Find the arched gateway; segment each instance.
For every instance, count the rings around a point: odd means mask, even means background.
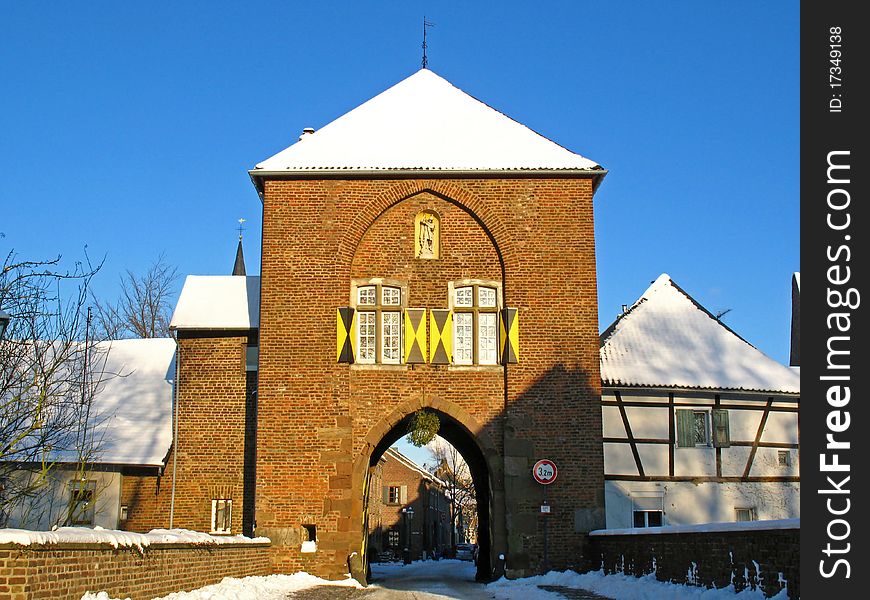
[[[366,482],[372,462],[406,431],[408,417],[423,407],[440,415],[443,436],[460,450],[472,469],[478,496],[482,578],[528,576],[545,568],[545,529],[549,568],[584,567],[585,532],[604,525],[604,494],[592,197],[605,172],[599,165],[565,149],[471,97],[425,68],[284,150],[250,171],[263,203],[262,273],[235,287],[249,299],[234,325],[202,317],[202,281],[188,279],[174,320],[179,340],[179,430],[176,438],[177,472],[172,472],[175,526],[208,527],[208,509],[232,503],[231,529],[271,537],[276,571],[304,570],[324,577],[342,578],[353,555],[364,555]],[[543,513],[544,489],[531,477],[532,464],[545,457],[559,465],[559,479],[546,491],[549,513]],[[238,347],[259,348],[257,377],[226,373],[238,367]],[[203,435],[203,428],[216,426],[221,435]],[[157,495],[167,498],[165,482]]]

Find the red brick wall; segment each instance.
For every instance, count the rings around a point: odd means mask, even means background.
[[[427,551],[427,557],[431,557],[433,552],[439,552],[450,546],[449,506],[440,486],[422,476],[419,471],[411,468],[386,453],[382,459],[379,477],[373,477],[369,501],[370,531],[374,531],[371,518],[373,513],[378,515],[382,533],[379,549],[383,550],[389,547],[388,538],[388,531],[392,529],[399,532],[399,550],[404,548],[406,537],[410,531],[410,556],[413,561],[423,558],[423,551]],[[406,495],[403,502],[394,503],[384,502],[384,488],[392,486],[400,487],[405,486]],[[402,508],[412,507],[415,512],[407,526],[403,517]],[[432,531],[433,520],[440,531],[437,535]],[[437,504],[432,502],[431,491],[438,496]]]
[[[527,574],[540,569],[542,554],[541,488],[531,481],[530,469],[536,458],[551,458],[561,467],[559,481],[550,488],[550,566],[570,567],[584,550],[584,536],[575,533],[575,522],[588,529],[603,525],[603,467],[599,397],[597,302],[591,179],[479,179],[441,180],[289,180],[265,182],[263,225],[257,496],[258,533],[273,537],[277,569],[290,572],[306,566],[321,575],[337,577],[346,571],[346,557],[361,547],[362,481],[367,454],[396,420],[416,407],[439,403],[461,415],[488,460],[493,486],[493,553],[506,552],[509,575]],[[349,304],[353,277],[384,277],[406,281],[410,295],[409,307],[447,308],[447,282],[464,277],[502,281],[506,306],[520,308],[520,363],[511,366],[462,369],[426,365],[371,368],[335,364],[335,308]],[[414,259],[414,215],[422,208],[434,209],[441,217],[441,260]],[[304,557],[299,552],[299,530],[306,521],[318,523],[318,554]]]
[[[86,591],[107,591],[110,597],[129,597],[133,600],[145,600],[182,590],[187,591],[219,582],[226,576],[240,577],[271,574],[268,544],[240,544],[206,547],[178,544],[148,546],[141,552],[137,549],[115,549],[108,545],[92,544],[79,544],[23,547],[11,544],[0,545],[0,597],[12,600],[79,600]]]
[[[646,534],[641,529],[637,534],[621,535],[591,535],[591,568],[602,569],[607,573],[623,573],[640,577],[654,572],[657,580],[707,587],[723,588],[733,584],[738,592],[744,589],[762,589],[766,597],[775,596],[785,585],[789,598],[796,599],[800,597],[800,530],[796,527],[792,529],[766,529]]]
[[[246,398],[255,375],[246,373],[244,358],[248,337],[237,334],[220,337],[186,337],[180,333],[177,359],[179,367],[177,466],[174,527],[207,532],[211,530],[211,500],[215,498],[229,498],[233,499],[232,520],[232,534],[242,533],[242,520],[245,502],[243,481],[246,426]],[[172,488],[173,456],[170,452],[163,476],[127,474],[123,477],[121,504],[129,506],[129,517],[119,525],[126,530],[145,531],[159,527],[168,528]]]

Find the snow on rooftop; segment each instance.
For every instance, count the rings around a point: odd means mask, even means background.
[[[186,279],[170,323],[171,329],[253,329],[259,327],[259,312],[260,280],[259,276],[199,276],[189,275]]]
[[[315,132],[303,134],[298,142],[260,163],[250,172],[255,177],[260,172],[285,172],[347,170],[461,170],[602,170],[598,164],[566,149],[462,91],[428,69],[422,69]]]
[[[606,386],[673,387],[775,392],[793,394],[800,394],[800,378],[798,374],[768,357],[725,326],[672,281],[667,274],[663,274],[648,288],[637,302],[602,334],[600,353],[602,383]]]
[[[249,538],[241,535],[227,536],[213,536],[209,534],[183,529],[155,529],[146,534],[107,529],[97,526],[92,528],[80,527],[63,527],[50,531],[37,531],[18,529],[0,529],[0,544],[15,544],[24,546],[75,543],[84,543],[107,544],[115,548],[130,548],[135,547],[141,550],[153,544],[173,544],[184,543],[208,546],[232,544],[271,543],[268,537]]]
[[[98,450],[96,463],[154,466],[161,466],[172,444],[172,398],[173,394],[175,343],[171,338],[151,338],[104,342],[97,345],[97,355],[103,357],[95,367],[99,379],[91,410],[91,419],[94,424]]]

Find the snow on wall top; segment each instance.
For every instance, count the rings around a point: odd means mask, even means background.
[[[800,394],[800,378],[798,374],[768,357],[725,326],[672,281],[667,274],[662,274],[644,293],[631,309],[615,321],[601,336],[600,357],[602,384],[606,386],[672,387],[775,392]]]
[[[172,402],[175,371],[175,341],[169,338],[105,341],[97,345],[95,370],[101,371],[91,410],[91,420],[95,427],[95,438],[98,442],[98,452],[95,463],[153,466],[162,466],[172,442]],[[67,457],[57,457],[62,461]]]
[[[97,526],[92,528],[78,527],[63,527],[50,531],[36,531],[17,529],[0,529],[0,544],[16,544],[25,546],[73,543],[80,544],[108,544],[115,548],[123,547],[125,548],[136,547],[140,550],[153,544],[191,544],[207,546],[233,544],[270,543],[270,539],[266,537],[249,538],[241,535],[227,536],[214,536],[209,534],[182,529],[155,529],[146,534],[115,530],[108,530]]]
[[[197,276],[189,275],[186,279],[170,323],[171,329],[253,329],[259,327],[259,312],[260,280],[259,276]]]
[[[742,522],[719,522],[684,525],[664,526],[660,527],[612,529],[595,530],[590,532],[589,536],[639,535],[686,533],[705,533],[739,531],[767,530],[800,529],[800,518],[793,519],[769,520]]]
[[[266,172],[285,172],[347,170],[483,170],[555,169],[568,170],[602,170],[598,164],[562,147],[462,91],[428,69],[422,69],[313,133],[304,133],[298,142],[260,163],[250,172],[254,176]]]

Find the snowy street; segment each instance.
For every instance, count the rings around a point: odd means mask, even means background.
[[[366,589],[351,579],[340,581],[326,581],[305,573],[260,577],[226,578],[220,583],[187,592],[176,592],[156,600],[466,600],[766,600],[761,590],[744,590],[738,593],[732,587],[713,589],[659,582],[651,575],[639,578],[622,575],[604,575],[601,571],[582,574],[552,571],[544,575],[517,580],[502,579],[486,585],[474,582],[474,568],[472,562],[453,560],[415,562],[409,565],[399,563],[373,564],[373,581]],[[104,592],[85,594],[81,600],[116,600]],[[789,600],[785,589],[769,600]]]

